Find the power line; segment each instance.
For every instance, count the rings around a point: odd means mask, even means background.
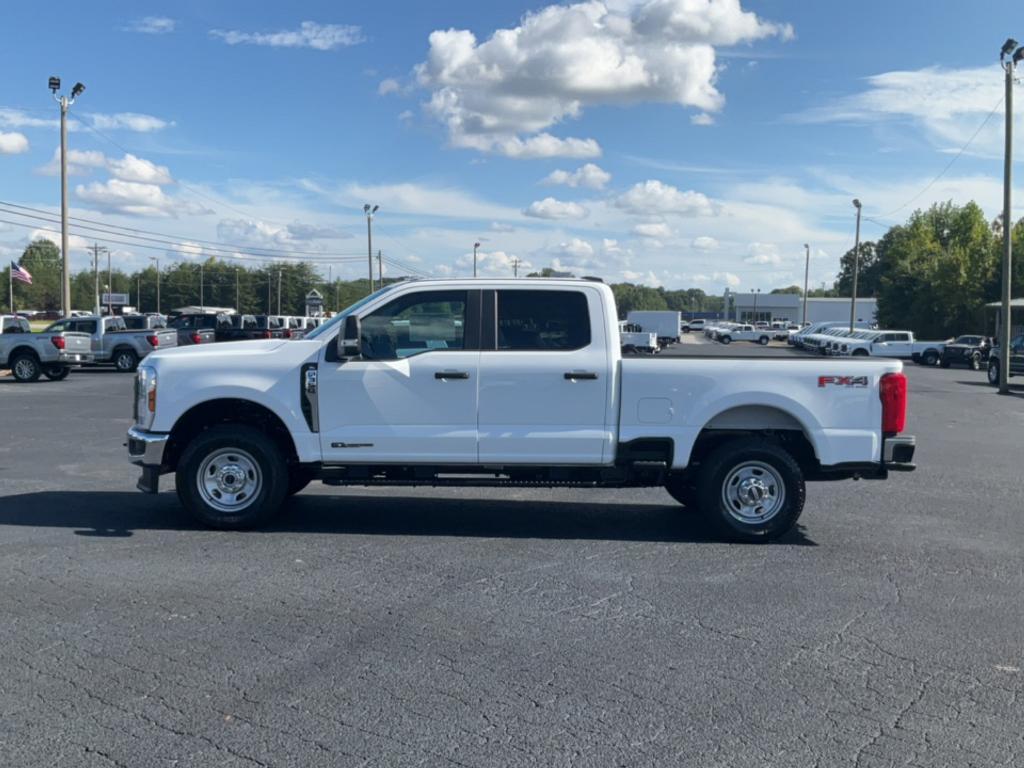
[[[189,242],[209,245],[222,249],[235,249],[249,252],[258,251],[289,256],[296,255],[304,255],[328,257],[333,256],[357,256],[362,254],[279,249],[189,238]],[[107,231],[111,234],[123,234],[109,230],[123,230],[126,237],[131,233],[137,233],[170,239],[176,242],[183,242],[175,236],[143,229],[122,226],[80,217],[69,216],[69,220],[103,227],[102,231]],[[57,214],[41,209],[0,200],[0,206],[19,209],[50,217],[57,218]],[[15,211],[6,211],[9,213],[28,216],[26,214],[20,214]]]
[[[965,152],[984,128],[992,117],[1003,103],[1004,99],[1001,97],[972,135],[956,154],[935,177],[916,194],[900,206],[884,214],[879,214],[874,218],[885,218],[894,214],[905,208],[919,198],[941,179],[952,166]]]

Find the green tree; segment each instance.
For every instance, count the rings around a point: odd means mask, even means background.
[[[801,287],[797,285],[792,285],[782,288],[778,288],[770,290],[770,294],[777,295],[802,295],[803,291]]]
[[[869,241],[860,243],[859,252],[858,279],[858,287],[857,292],[859,297],[878,297],[882,268],[877,252],[877,243]],[[850,248],[840,259],[840,270],[835,287],[838,296],[851,297],[854,266],[854,249]]]

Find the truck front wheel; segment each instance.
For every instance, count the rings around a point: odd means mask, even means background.
[[[127,373],[134,372],[138,366],[138,358],[134,351],[127,349],[120,349],[115,352],[113,357],[114,365],[117,371]]]
[[[277,445],[264,433],[246,425],[221,425],[203,432],[189,443],[179,461],[176,474],[176,491],[182,504],[198,521],[215,528],[233,530],[249,529],[264,523],[277,512],[289,490],[289,475],[287,465]]]
[[[44,374],[50,381],[61,381],[68,377],[71,370],[69,366],[63,365],[49,365],[42,370]]]
[[[803,509],[805,498],[805,485],[802,470],[793,457],[777,443],[758,438],[741,438],[724,443],[712,451],[702,463],[696,489],[697,504],[712,524],[728,537],[749,542],[766,542],[782,536],[794,527]]]
[[[12,374],[15,380],[21,383],[29,383],[37,381],[42,373],[42,369],[38,360],[32,353],[24,352],[16,355],[12,360],[10,364]]]

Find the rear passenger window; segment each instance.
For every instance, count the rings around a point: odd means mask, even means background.
[[[576,291],[527,290],[498,290],[497,307],[497,349],[502,350],[570,350],[579,349],[589,345],[591,338],[588,304],[584,293]]]

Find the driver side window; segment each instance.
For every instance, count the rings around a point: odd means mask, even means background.
[[[401,359],[425,352],[439,350],[463,350],[468,291],[430,291],[405,295],[394,300],[361,320],[361,341],[362,353],[367,359],[384,360]]]

